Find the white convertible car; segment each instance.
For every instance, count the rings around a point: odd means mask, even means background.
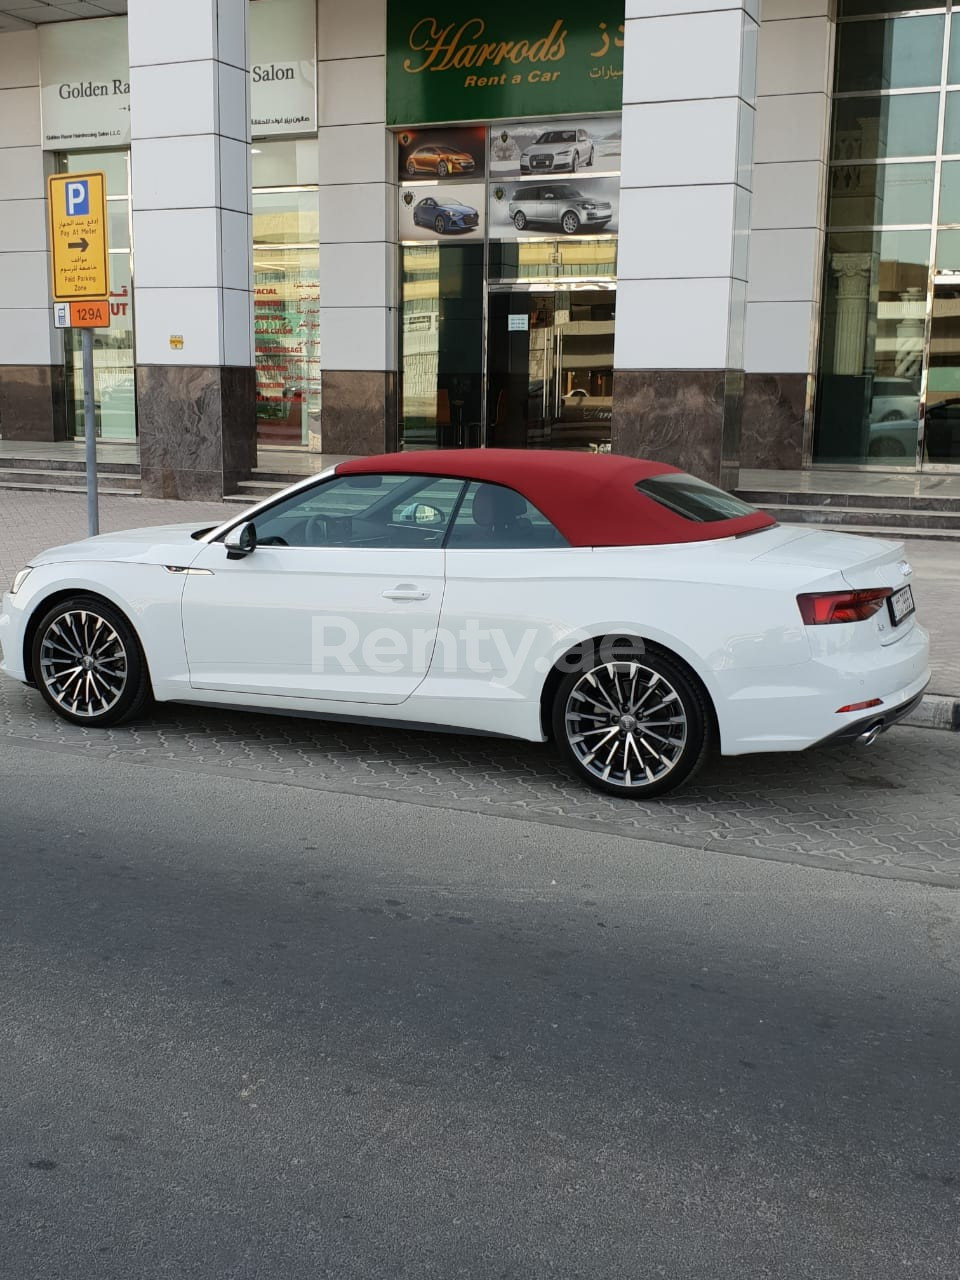
[[[355,460],[300,483],[216,528],[176,525],[101,536],[44,552],[17,575],[0,614],[4,672],[37,688],[53,710],[76,724],[109,725],[145,712],[152,699],[553,740],[575,770],[592,786],[621,795],[648,798],[691,777],[713,745],[727,755],[795,751],[842,738],[866,743],[916,705],[929,678],[927,634],[916,621],[909,569],[898,543],[779,525],[734,497],[665,465],[617,456],[498,449],[388,455]]]

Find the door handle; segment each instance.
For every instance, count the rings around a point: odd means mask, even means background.
[[[382,592],[382,598],[397,601],[421,601],[429,598],[430,592],[419,589],[411,584],[402,584],[392,589]]]

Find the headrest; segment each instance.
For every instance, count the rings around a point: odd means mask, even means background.
[[[475,524],[488,527],[500,526],[522,515],[526,509],[526,501],[516,492],[496,485],[482,484],[477,490],[473,499],[472,513]]]

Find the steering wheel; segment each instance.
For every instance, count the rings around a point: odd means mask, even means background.
[[[304,544],[308,547],[325,546],[328,541],[328,530],[326,518],[322,515],[314,514],[307,519],[304,529]]]

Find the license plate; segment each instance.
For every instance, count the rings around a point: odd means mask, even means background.
[[[907,585],[893,593],[888,599],[888,605],[892,623],[897,626],[908,617],[915,612],[915,605],[911,586]]]

